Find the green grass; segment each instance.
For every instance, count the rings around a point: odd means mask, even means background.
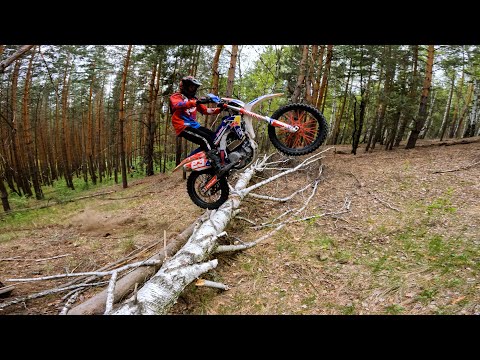
[[[437,294],[439,290],[431,288],[433,289],[425,289],[418,295],[416,299],[425,305],[426,305],[432,301]]]
[[[397,315],[402,314],[405,310],[405,308],[397,304],[393,304],[385,307],[385,312],[388,314],[393,315]]]
[[[313,294],[314,295],[307,296],[306,298],[302,299],[301,303],[304,305],[310,306],[315,305],[317,298],[317,296]]]
[[[132,236],[131,238],[122,239],[119,245],[121,252],[125,254],[132,252],[134,249],[135,251],[135,241]]]
[[[312,250],[322,249],[323,250],[328,250],[334,247],[335,243],[334,239],[326,235],[321,235],[316,237],[311,240],[308,240],[307,243]]]
[[[454,213],[458,210],[453,205],[452,207],[451,199],[441,197],[436,199],[430,204],[426,207],[426,211],[428,215],[433,215],[437,213],[437,212],[444,213]]]
[[[62,179],[54,182],[53,186],[46,186],[42,188],[44,196],[44,200],[36,200],[35,196],[28,198],[23,196],[19,196],[15,193],[10,193],[8,199],[13,212],[0,215],[0,242],[5,242],[15,238],[19,228],[34,228],[61,223],[68,214],[75,213],[84,208],[84,202],[78,201],[69,201],[83,196],[87,196],[101,191],[115,184],[114,179],[105,179],[100,183],[93,185],[91,182],[85,183],[83,178],[73,178],[75,190],[68,188],[65,180]],[[113,202],[105,206],[107,211],[113,211],[125,206],[125,203],[117,202]],[[137,205],[143,199],[133,199],[126,204],[131,207]],[[145,177],[139,172],[135,172],[129,180]],[[121,176],[119,176],[119,186],[121,183]]]
[[[387,262],[388,257],[387,255],[383,255],[377,260],[375,260],[369,264],[372,269],[372,272],[375,273],[387,268],[386,264]]]
[[[356,313],[355,305],[353,303],[352,305],[342,306],[339,307],[339,310],[341,314],[346,315],[355,315]]]

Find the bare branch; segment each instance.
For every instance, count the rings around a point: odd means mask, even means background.
[[[244,250],[255,246],[261,242],[262,241],[272,236],[273,235],[282,228],[283,228],[285,224],[282,224],[270,232],[265,235],[261,237],[257,240],[252,242],[244,243],[240,245],[226,245],[218,246],[215,251],[214,253],[230,252]]]
[[[319,292],[313,283],[309,278],[309,277],[305,275],[305,276],[294,267],[293,267],[288,263],[287,263],[284,265],[288,267],[297,273],[300,277],[305,277],[305,279],[309,282],[312,287],[317,293],[317,294],[321,294]]]
[[[34,294],[17,298],[6,302],[0,303],[0,309],[19,303],[29,300],[41,297],[48,295],[65,291],[77,288],[88,287],[92,287],[107,284],[103,281],[95,283],[87,284],[82,284],[72,285],[67,287],[50,289]]]
[[[229,286],[224,284],[207,280],[203,279],[198,279],[195,283],[195,285],[200,287],[202,286],[216,288],[224,290],[229,290],[230,288]]]
[[[81,291],[75,290],[75,292],[73,293],[65,304],[60,313],[58,314],[61,315],[66,315],[71,307],[75,302]]]
[[[49,280],[67,277],[86,276],[95,276],[100,277],[104,276],[111,275],[115,272],[120,272],[132,268],[140,266],[149,266],[156,265],[162,262],[158,260],[150,260],[148,261],[143,261],[125,265],[117,269],[111,271],[101,272],[91,272],[71,273],[54,275],[42,277],[34,278],[7,279],[4,281],[13,282],[27,282],[38,281]]]
[[[52,257],[47,258],[35,259],[31,259],[27,258],[23,259],[18,257],[8,258],[6,258],[0,259],[0,261],[34,261],[39,262],[49,260],[70,256],[72,254],[63,254],[65,255],[60,255]]]
[[[112,310],[114,299],[114,294],[116,281],[117,279],[118,271],[114,271],[109,282],[109,284],[107,292],[107,298],[105,310],[105,314],[107,314]]]
[[[291,199],[297,194],[304,191],[305,190],[311,186],[313,185],[311,184],[309,184],[303,188],[296,191],[290,195],[286,197],[282,198],[277,198],[264,195],[257,194],[249,192],[248,195],[249,196],[256,198],[267,200],[282,202],[285,202]]]
[[[237,219],[243,220],[253,225],[256,225],[256,223],[246,218],[239,216],[234,217]]]
[[[371,195],[377,200],[381,203],[389,208],[398,212],[402,212],[402,211],[395,207],[394,207],[387,202],[381,199],[375,194],[370,191],[366,191]]]
[[[281,223],[277,223],[275,224],[271,223],[255,227],[253,228],[256,229],[260,229],[264,227],[268,227],[288,224],[300,222],[327,216],[333,216],[345,213],[350,211],[350,206],[351,202],[350,200],[346,198],[342,207],[342,209],[336,212],[326,212],[321,214],[304,217],[300,219],[297,219],[287,220]],[[297,210],[296,214],[299,211]]]
[[[319,160],[324,159],[320,155],[333,148],[334,147],[330,147],[309,157],[299,164],[293,168],[275,175],[267,179],[249,187],[241,190],[243,196],[244,196],[253,190],[257,188],[265,185],[283,176],[287,175],[296,171],[299,169]],[[261,171],[263,165],[259,164],[256,168],[255,166],[256,171]]]
[[[1,62],[0,63],[0,74],[4,73],[5,69],[12,63],[23,55],[33,47],[36,45],[24,45],[12,55],[8,58]]]
[[[476,165],[480,164],[480,161],[478,161],[473,163],[472,163],[468,165],[454,169],[448,170],[442,170],[434,171],[431,173],[443,173],[452,172],[469,169],[470,168]]]

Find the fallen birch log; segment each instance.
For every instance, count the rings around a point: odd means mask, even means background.
[[[138,268],[120,279],[116,284],[114,294],[114,304],[126,296],[134,290],[136,284],[142,285],[153,275],[160,269],[161,265]],[[201,223],[207,219],[206,213],[200,217],[181,233],[172,241],[160,252],[149,258],[148,260],[159,260],[163,262],[166,253],[170,256],[178,251],[187,241],[194,231]],[[107,298],[107,288],[91,298],[68,311],[67,315],[80,315],[103,314],[105,310]]]
[[[178,297],[186,286],[206,272],[216,267],[218,263],[217,259],[205,262],[209,255],[214,252],[217,244],[217,239],[223,234],[226,227],[240,205],[243,198],[251,191],[269,183],[281,177],[296,171],[323,158],[321,154],[329,150],[329,148],[311,156],[293,168],[278,174],[249,187],[247,187],[255,172],[260,171],[264,168],[268,157],[264,157],[262,161],[258,160],[240,175],[235,186],[226,202],[221,205],[216,211],[212,211],[209,220],[205,221],[195,233],[189,239],[183,248],[178,251],[175,256],[169,259],[153,277],[137,292],[136,296],[131,298],[107,314],[114,315],[147,315],[166,314],[171,307],[176,303]]]

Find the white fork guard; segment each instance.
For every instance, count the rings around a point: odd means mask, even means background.
[[[253,110],[257,105],[266,100],[284,95],[284,93],[277,93],[273,94],[269,94],[263,95],[254,99],[247,103],[244,107],[245,110],[249,111],[253,111]],[[252,140],[255,139],[255,134],[252,123],[252,119],[249,115],[244,115],[245,124],[245,128],[247,132]]]

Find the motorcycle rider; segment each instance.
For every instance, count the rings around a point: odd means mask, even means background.
[[[204,104],[213,102],[208,98],[203,98],[197,99],[196,94],[197,90],[202,84],[192,76],[184,76],[179,83],[179,91],[171,95],[169,100],[172,117],[172,122],[176,135],[199,145],[211,160],[214,168],[220,173],[223,167],[218,151],[213,143],[215,135],[213,131],[200,125],[196,120],[197,110],[204,115],[214,115],[220,113],[224,103],[219,103],[217,108],[207,108]]]

